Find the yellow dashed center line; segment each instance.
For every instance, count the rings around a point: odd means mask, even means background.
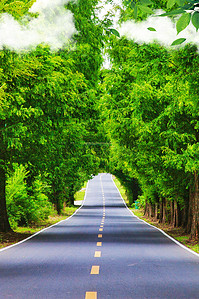
[[[97,242],[97,246],[100,247],[98,246],[102,246],[102,242]]]
[[[102,234],[98,234],[98,238],[102,238]]]
[[[99,268],[101,267],[97,266],[92,266],[90,274],[94,275],[98,275],[99,273]]]
[[[94,257],[101,257],[101,251],[95,251],[95,253]]]
[[[97,292],[86,292],[85,299],[97,299]]]
[[[103,228],[100,228],[99,231],[103,231]]]
[[[103,225],[100,225],[100,228],[103,228]]]

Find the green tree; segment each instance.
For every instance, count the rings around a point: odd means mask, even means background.
[[[192,236],[198,237],[197,220],[191,221],[193,215],[197,219],[197,181],[198,163],[197,150],[198,146],[197,135],[197,128],[198,122],[195,108],[198,102],[189,78],[192,73],[191,68],[198,59],[195,48],[188,46],[180,52],[176,51],[170,52],[156,44],[148,45],[138,45],[124,39],[113,42],[110,54],[112,58],[113,68],[106,73],[104,80],[104,89],[105,95],[102,99],[107,125],[112,140],[117,143],[118,151],[113,151],[117,161],[122,158],[123,162],[116,162],[116,169],[121,166],[123,172],[138,180],[144,197],[146,201],[146,208],[159,205],[159,216],[161,221],[168,219],[175,225],[183,224],[189,230],[188,218],[191,223]],[[194,170],[189,172],[186,165],[185,155],[191,144],[192,149],[196,150],[191,160]],[[188,186],[196,204],[193,208],[191,197],[187,191]],[[187,61],[182,62],[182,58],[187,57]],[[174,211],[176,204],[179,208]],[[167,208],[170,204],[169,213]]]

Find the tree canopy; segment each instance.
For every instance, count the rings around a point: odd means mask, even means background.
[[[168,221],[175,226],[183,225],[194,237],[198,238],[199,230],[199,213],[198,180],[199,159],[198,68],[199,57],[196,46],[190,45],[175,50],[167,49],[155,43],[141,45],[124,37],[120,38],[118,31],[113,27],[109,14],[101,21],[96,13],[97,0],[80,0],[76,2],[68,2],[64,7],[73,13],[76,31],[72,41],[67,41],[63,47],[54,52],[47,43],[40,43],[34,48],[24,51],[16,51],[5,46],[0,52],[0,206],[0,231],[9,231],[17,223],[26,224],[34,219],[45,216],[54,205],[60,214],[64,204],[73,204],[75,192],[94,174],[100,171],[108,171],[116,174],[127,188],[132,202],[137,201],[145,207],[145,212],[159,218],[161,222]],[[136,19],[138,22],[148,17],[157,8],[163,8],[166,12],[163,16],[181,15],[177,22],[177,32],[181,32],[191,21],[198,30],[198,14],[196,2],[140,0],[136,2],[124,0],[124,8],[121,14],[121,20]],[[10,13],[19,23],[29,22],[22,17],[37,18],[37,14],[30,13],[29,9],[35,1],[13,1],[3,0],[0,5],[0,13]],[[106,48],[112,64],[109,69],[103,69],[103,52]],[[14,180],[19,183],[16,191]],[[40,206],[41,213],[36,212]],[[173,44],[181,44],[179,40]],[[156,30],[150,26],[151,31]]]

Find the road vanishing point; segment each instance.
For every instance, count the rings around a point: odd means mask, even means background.
[[[71,217],[47,229],[19,244],[0,251],[0,299],[12,298],[23,299],[49,299],[53,298],[58,299],[66,298],[75,299],[142,299],[146,298],[155,299],[159,298],[182,299],[199,298],[199,256],[181,247],[160,231],[135,217],[126,207],[114,183],[110,174],[100,174],[89,181],[83,206]]]

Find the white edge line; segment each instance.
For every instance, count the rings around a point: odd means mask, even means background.
[[[45,231],[46,230],[51,228],[59,224],[64,221],[66,221],[73,217],[82,207],[84,204],[87,194],[88,186],[89,182],[88,180],[85,193],[84,198],[84,199],[81,205],[72,215],[67,218],[60,221],[54,224],[39,231],[25,239],[24,239],[21,241],[14,244],[8,246],[1,249],[0,248],[0,252],[4,251],[11,248],[21,244],[33,238],[37,235]]]
[[[113,176],[111,175],[112,180],[115,186],[118,191],[118,194],[119,192],[121,198],[123,201],[125,206],[134,217],[135,217],[149,226],[150,226],[158,230],[159,231],[175,243],[184,249],[198,257],[199,257],[199,254],[195,252],[189,248],[185,246],[172,237],[170,236],[161,229],[154,226],[141,219],[132,212],[128,207],[126,203],[120,193],[120,192],[113,179]]]

